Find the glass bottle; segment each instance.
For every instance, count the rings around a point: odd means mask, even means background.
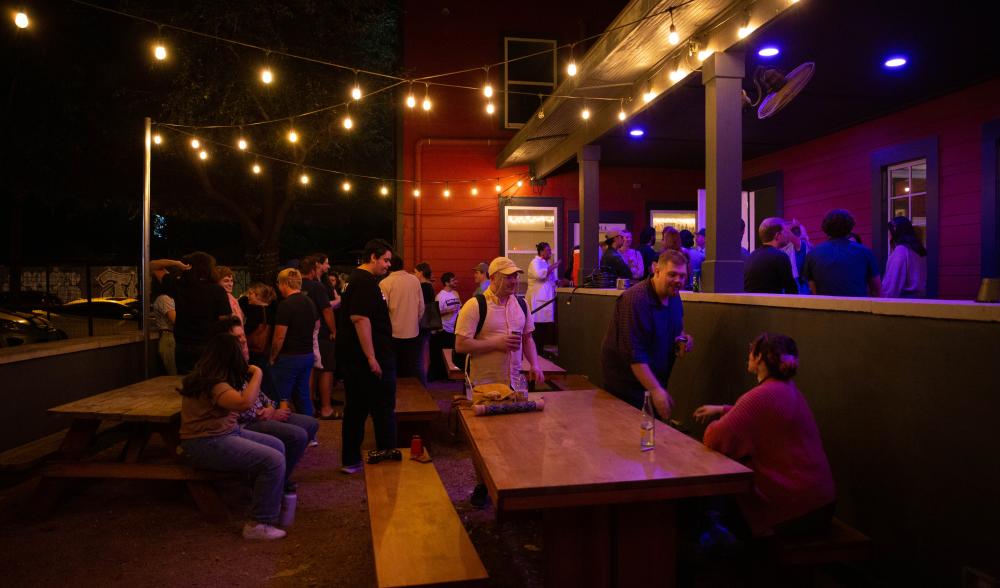
[[[640,450],[645,451],[654,449],[655,445],[655,420],[650,393],[649,391],[645,391],[644,396],[644,400],[640,425],[641,427]]]

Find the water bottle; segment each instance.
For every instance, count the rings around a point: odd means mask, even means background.
[[[654,449],[655,445],[655,419],[649,390],[645,392],[641,420],[641,430],[640,447],[641,451],[646,451]]]
[[[297,498],[297,494],[293,493],[285,493],[282,498],[280,515],[279,520],[279,526],[283,528],[287,528],[291,526],[294,521],[296,509]]]
[[[692,292],[701,292],[701,270],[694,270],[692,277]]]

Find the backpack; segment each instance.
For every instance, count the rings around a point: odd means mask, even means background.
[[[478,303],[479,317],[475,333],[474,338],[480,333],[485,323],[487,312],[487,306],[484,294],[478,294],[474,297]],[[468,376],[471,362],[471,357],[465,354],[453,353],[453,361],[456,366],[460,365],[464,366],[464,374]],[[529,314],[526,303],[522,298],[512,294],[516,298],[526,320]]]

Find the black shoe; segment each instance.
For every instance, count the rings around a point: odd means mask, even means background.
[[[470,504],[477,508],[481,508],[485,507],[488,499],[488,494],[487,487],[483,484],[478,484],[474,489],[470,498]]]
[[[376,464],[386,460],[401,461],[402,457],[401,452],[397,449],[390,449],[388,450],[372,450],[368,452],[365,461],[370,464]]]

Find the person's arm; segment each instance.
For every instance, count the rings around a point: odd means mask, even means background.
[[[710,421],[727,413],[732,407],[729,405],[703,405],[694,411],[693,416],[696,422],[701,423],[705,423]]]
[[[166,259],[158,259],[156,260],[150,260],[150,270],[152,271],[163,270],[172,267],[182,270],[190,269],[190,266],[178,260]]]
[[[530,332],[522,334],[521,341],[524,357],[528,360],[531,370],[530,377],[537,383],[545,382],[545,375],[539,364],[536,346]]]
[[[329,307],[325,307],[321,313],[322,319],[330,332],[329,338],[332,340],[336,338],[337,332],[335,322],[334,322],[332,309]]]
[[[753,425],[754,414],[760,412],[747,406],[747,402],[738,402],[732,408],[725,412],[719,420],[709,424],[705,432],[703,441],[706,446],[735,460],[741,460],[753,454],[754,447],[751,433]]]
[[[798,287],[793,275],[792,268],[792,261],[787,254],[780,250],[785,261],[782,265],[781,272],[781,277],[782,287],[785,294],[798,294]]]
[[[219,407],[236,412],[241,412],[249,409],[254,406],[258,398],[262,377],[262,371],[256,366],[250,365],[249,369],[251,376],[250,381],[242,392],[236,390],[224,382],[216,384],[216,388],[222,387],[224,390],[217,396],[216,403]]]
[[[333,296],[330,302],[330,308],[335,310],[341,306],[341,298],[339,294],[335,288],[333,291]]]
[[[661,386],[658,380],[647,363],[631,363],[630,367],[633,373],[644,389],[649,391],[652,402],[657,412],[664,421],[670,417],[674,404],[673,399],[665,388]]]
[[[460,306],[454,306],[449,304],[452,299],[449,297],[441,297],[437,299],[442,316],[453,314],[457,313],[460,309]]]
[[[356,331],[363,352],[368,361],[371,372],[379,378],[382,378],[382,370],[375,355],[373,344],[370,319],[366,316],[360,315],[349,315]]]
[[[273,364],[279,355],[288,330],[288,326],[277,324],[274,328],[270,358],[270,362]]]
[[[894,298],[899,297],[906,277],[905,257],[898,254],[899,246],[888,256],[884,278],[881,282],[880,295],[884,298]]]

